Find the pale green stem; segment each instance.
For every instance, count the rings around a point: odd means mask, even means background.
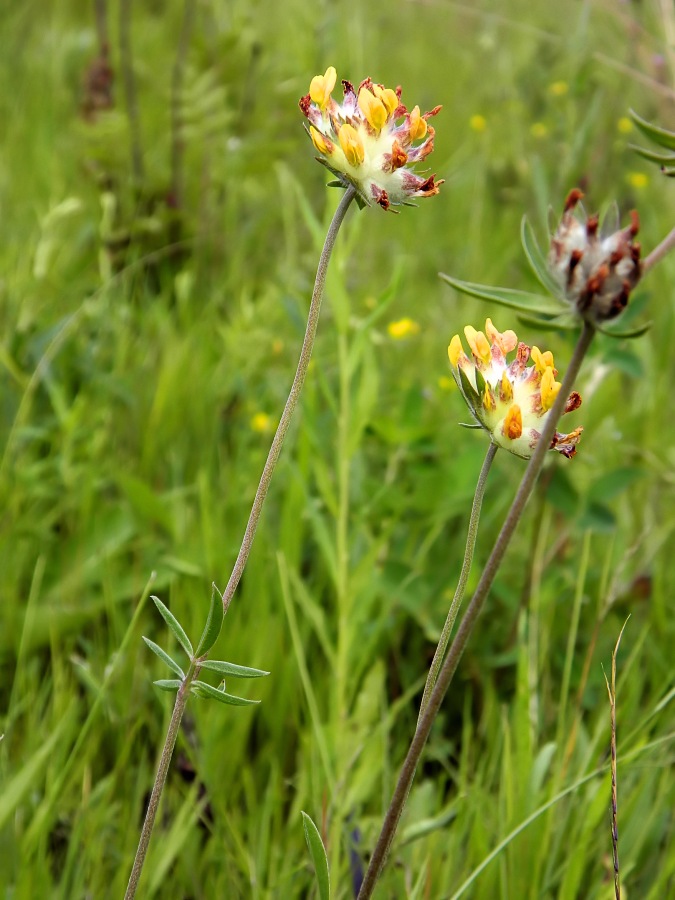
[[[224,614],[228,609],[246,564],[269,485],[293,414],[297,406],[310,361],[319,318],[329,260],[341,225],[356,192],[351,186],[343,195],[330,224],[318,265],[305,334],[294,379],[262,473],[241,546],[223,597]],[[124,900],[131,900],[135,895],[148,847],[174,747],[192,683],[198,677],[199,665],[193,660],[177,695],[158,768],[127,890]]]
[[[187,674],[177,693],[173,711],[167,732],[140,837],[124,900],[132,900],[135,896],[149,844],[158,808],[176,741],[180,725],[190,692],[191,685],[198,675],[199,667],[191,661]]]
[[[526,470],[512,505],[483,572],[473,597],[465,613],[439,674],[438,679],[419,722],[404,763],[357,900],[366,900],[371,897],[396,831],[417,766],[431,729],[506,551],[542,467],[559,419],[595,332],[593,324],[585,323],[557,398],[544,425],[536,448]]]
[[[349,206],[356,195],[354,187],[349,187],[343,196],[330,224],[319,261],[308,317],[307,325],[294,380],[269,452],[254,500],[240,549],[227,585],[223,594],[223,609],[227,612],[246,565],[271,479],[280,454],[282,445],[299,400],[310,360],[318,324],[325,283],[328,264],[339,230]]]
[[[474,496],[469,523],[466,545],[460,576],[434,656],[427,678],[420,707],[418,723],[422,716],[436,682],[458,611],[462,601],[472,564],[483,498],[489,472],[498,448],[496,444],[491,442],[481,469]]]

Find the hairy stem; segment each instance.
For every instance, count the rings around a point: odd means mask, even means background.
[[[559,393],[543,428],[538,444],[526,470],[512,505],[483,572],[473,597],[465,613],[439,674],[438,679],[419,722],[405,760],[375,848],[357,900],[366,900],[371,897],[396,831],[417,766],[431,729],[509,544],[543,464],[561,414],[595,332],[593,324],[585,323]]]
[[[319,262],[308,317],[306,330],[294,379],[266,461],[250,514],[240,549],[227,585],[223,594],[223,607],[226,614],[241,577],[249,555],[264,502],[279,455],[294,412],[297,406],[311,357],[315,337],[318,323],[328,264],[340,228],[348,208],[357,193],[350,186],[343,196],[330,224]]]
[[[471,568],[477,535],[482,503],[488,475],[498,447],[491,441],[481,469],[474,496],[469,523],[466,545],[460,576],[434,656],[427,678],[420,707],[418,723],[422,716],[427,705],[432,691],[436,683],[455,620],[461,604]]]
[[[180,725],[190,692],[190,686],[197,676],[200,668],[192,662],[186,676],[177,693],[173,711],[167,732],[150,798],[124,900],[132,900],[135,896],[149,844],[158,808],[176,741]]]

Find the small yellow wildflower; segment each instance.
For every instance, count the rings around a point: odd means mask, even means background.
[[[533,137],[537,139],[542,139],[547,136],[548,132],[548,127],[542,122],[534,122],[530,128],[530,132]]]
[[[569,86],[567,82],[563,80],[559,80],[554,82],[549,85],[549,92],[552,96],[557,97],[561,97],[567,94],[569,90]]]
[[[438,387],[443,391],[449,391],[453,390],[456,386],[454,380],[447,376],[440,376],[438,379]]]
[[[278,338],[273,340],[271,349],[273,354],[277,356],[283,351],[284,345],[282,340]]]
[[[622,134],[629,134],[633,129],[633,124],[630,118],[626,117],[620,117],[617,122],[617,130]]]
[[[448,348],[448,353],[454,378],[474,418],[489,433],[493,443],[523,458],[530,458],[539,440],[544,421],[562,385],[554,379],[557,375],[552,353],[518,342],[516,334],[511,330],[500,333],[488,318],[484,333],[466,325],[464,332],[472,355],[465,354],[459,334],[453,337]],[[575,454],[582,430],[580,427],[568,434],[556,433],[550,446],[570,459]],[[564,412],[569,412],[579,407],[582,398],[575,392],[568,397]],[[505,355],[516,349],[516,358],[509,363]],[[527,365],[531,358],[535,365]]]
[[[415,321],[407,317],[396,321],[390,322],[387,328],[390,337],[396,340],[400,340],[418,334],[420,330],[420,325]]]
[[[475,131],[479,133],[484,132],[487,127],[487,120],[483,115],[479,114],[475,114],[470,117],[469,122],[470,128]]]
[[[642,190],[648,185],[649,181],[648,175],[642,172],[630,172],[627,177],[628,184],[633,188],[638,190]]]
[[[257,433],[266,434],[271,432],[273,426],[272,419],[267,413],[259,412],[252,416],[250,422],[250,426],[253,431]]]

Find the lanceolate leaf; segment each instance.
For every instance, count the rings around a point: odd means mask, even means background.
[[[642,118],[634,111],[630,109],[630,115],[633,121],[640,131],[656,143],[665,148],[675,151],[675,133],[655,125]]]
[[[224,675],[242,678],[254,678],[269,675],[269,672],[254,668],[241,666],[224,661],[212,660],[207,660],[201,663],[201,668],[212,670]]]
[[[196,651],[196,655],[199,656],[206,654],[214,645],[220,633],[223,624],[224,614],[222,599],[214,583],[212,590],[210,608],[205,627]]]
[[[441,278],[457,290],[468,295],[514,309],[532,313],[538,313],[546,315],[555,315],[561,313],[561,303],[549,297],[510,289],[487,286],[463,281],[443,273],[438,273]]]
[[[607,327],[596,325],[597,329],[604,334],[610,337],[620,339],[627,339],[639,337],[646,333],[652,326],[653,323],[650,321],[633,329],[625,330],[615,330],[610,327]]]
[[[156,596],[152,596],[152,599],[163,618],[188,656],[192,659],[194,652],[191,643],[182,627],[178,621],[164,604]]]
[[[675,154],[671,153],[660,153],[646,149],[634,144],[629,144],[628,148],[634,151],[647,160],[664,165],[675,163]]]
[[[560,288],[551,274],[549,270],[544,256],[539,246],[531,226],[526,216],[524,216],[521,223],[521,241],[524,251],[533,270],[535,275],[546,291],[554,296],[558,295]]]
[[[143,639],[148,647],[176,674],[182,679],[184,679],[185,675],[178,663],[171,658],[168,653],[155,643],[143,635]]]
[[[469,380],[465,372],[460,367],[459,372],[461,387],[463,392],[472,409],[476,409],[480,404],[480,398],[478,393]]]
[[[320,900],[330,900],[330,882],[327,855],[319,831],[310,816],[303,811],[301,811],[305,836],[314,867],[319,896]]]
[[[182,681],[175,679],[161,679],[153,682],[153,684],[160,688],[161,690],[169,692],[175,692],[181,687]]]
[[[247,699],[228,694],[212,686],[200,681],[194,681],[191,686],[191,692],[197,696],[206,699],[213,699],[225,704],[240,706],[257,705],[260,701]]]

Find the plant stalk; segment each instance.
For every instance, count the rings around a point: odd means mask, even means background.
[[[311,357],[319,318],[329,260],[340,228],[349,206],[356,195],[355,189],[350,186],[341,199],[329,227],[319,261],[308,317],[307,326],[294,379],[266,461],[250,514],[240,549],[227,585],[223,594],[223,607],[226,614],[242,575],[249,555],[264,502],[279,455],[294,412],[297,406]]]
[[[488,475],[498,448],[492,441],[489,446],[482,466],[474,495],[470,517],[465,551],[459,579],[429,671],[422,698],[418,720],[418,725],[428,703],[432,691],[436,683],[455,620],[461,604],[471,568],[477,535],[482,503]]]
[[[199,667],[192,662],[184,680],[177,692],[173,711],[167,732],[140,837],[124,900],[132,900],[135,896],[149,844],[159,804],[163,790],[181,722],[190,692],[190,686],[197,676],[199,671]]]
[[[465,613],[439,674],[438,679],[419,722],[405,760],[357,900],[367,900],[371,897],[396,831],[417,766],[431,729],[506,551],[543,464],[565,404],[595,333],[595,326],[585,322],[560,390],[545,424],[536,448],[526,470],[509,512],[484,569],[472,599]]]

